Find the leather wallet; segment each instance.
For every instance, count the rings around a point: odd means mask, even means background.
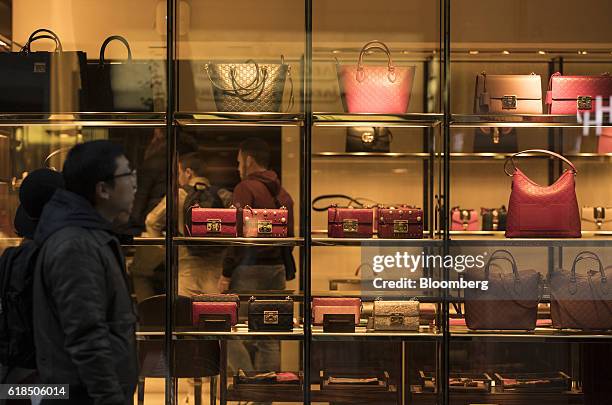
[[[608,74],[604,74],[597,76],[586,76],[582,75],[566,76],[557,72],[552,75],[549,81],[549,85],[546,97],[546,103],[548,107],[548,112],[552,114],[571,114],[575,115],[578,112],[594,112],[596,96],[601,96],[604,105],[608,106],[610,97],[612,94],[612,77]]]
[[[293,300],[289,297],[283,300],[258,300],[251,296],[248,306],[248,328],[252,331],[291,331],[293,326]]]
[[[476,83],[476,90],[474,104],[474,113],[478,113],[485,114],[489,113],[504,114],[542,114],[542,94],[541,77],[535,74],[523,75],[497,75],[487,74],[483,72],[477,76]]]
[[[419,311],[419,302],[414,300],[408,300],[404,301],[400,300],[394,301],[374,300],[373,319],[374,330],[398,331],[403,330],[418,331],[420,322]]]
[[[192,220],[191,235],[201,237],[237,237],[237,208],[204,208],[194,207],[192,210]]]
[[[335,206],[328,209],[328,236],[334,238],[371,238],[373,235],[373,222],[374,216],[373,209],[369,208],[340,208]]]
[[[358,325],[360,321],[361,307],[362,306],[360,298],[337,297],[314,297],[312,301],[312,307],[313,325],[323,325],[324,318],[326,314],[350,314],[354,315],[355,321],[355,325]]]
[[[423,209],[404,205],[403,206],[378,208],[376,213],[378,233],[379,238],[399,239],[418,238],[423,238]]]
[[[243,237],[269,237],[280,238],[287,237],[288,233],[288,212],[286,207],[265,209],[256,209],[246,205],[242,211],[243,225]]]

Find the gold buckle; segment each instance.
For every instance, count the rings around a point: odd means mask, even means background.
[[[361,135],[361,139],[362,143],[366,144],[370,144],[374,142],[375,138],[374,133],[372,132],[365,132]]]
[[[217,233],[221,232],[221,225],[222,221],[219,219],[210,219],[206,221],[207,232]]]
[[[272,232],[272,222],[270,221],[258,221],[257,226],[258,224],[258,233],[267,234],[273,233]]]
[[[577,99],[577,109],[580,110],[591,110],[592,108],[592,97],[590,96],[578,96]]]
[[[394,220],[393,225],[393,229],[394,233],[407,233],[408,231],[408,221],[406,220]]]
[[[517,96],[513,95],[506,95],[501,98],[502,104],[502,109],[516,109],[517,107]]]
[[[392,326],[396,326],[403,325],[404,321],[404,315],[398,313],[394,313],[390,315],[390,323]]]
[[[358,230],[358,220],[354,219],[344,219],[343,222],[343,231],[346,232],[357,232]]]
[[[264,324],[278,324],[278,311],[264,311]]]

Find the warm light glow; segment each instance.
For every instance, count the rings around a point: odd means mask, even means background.
[[[545,51],[541,50],[540,51],[539,49],[538,54],[543,55],[547,54],[546,53]]]
[[[1,40],[0,41],[0,46],[7,47],[7,48],[9,47],[7,43]]]
[[[578,51],[578,54],[585,55],[589,53],[586,51]]]
[[[471,55],[475,55],[479,54],[479,51],[477,50],[470,50],[469,53]]]
[[[506,55],[510,54],[510,51],[505,50],[503,51],[501,52]]]

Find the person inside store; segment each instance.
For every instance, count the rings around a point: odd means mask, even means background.
[[[26,291],[31,293],[31,284],[25,281],[29,272],[28,261],[29,254],[35,247],[32,242],[43,208],[52,197],[56,189],[64,188],[64,181],[61,173],[47,168],[41,168],[30,172],[21,184],[19,191],[19,204],[14,219],[14,226],[15,232],[22,240],[19,246],[5,251],[0,259],[1,278],[3,283],[3,291]],[[7,353],[8,349],[5,345],[13,348],[9,357],[3,360],[2,378],[4,383],[32,384],[38,382],[32,335],[22,325],[29,324],[31,320],[21,319],[18,325],[3,324],[7,329],[8,339],[1,342],[3,353]],[[23,300],[5,308],[6,315],[11,321],[15,320],[11,314],[15,311],[21,316],[31,317],[31,300]],[[6,404],[30,403],[30,400],[9,400]],[[10,268],[10,277],[5,277]],[[28,313],[24,315],[22,307]]]
[[[193,152],[179,156],[178,163],[178,229],[180,235],[189,236],[190,229],[191,207],[196,206],[204,208],[222,208],[229,207],[232,203],[232,194],[229,190],[212,185],[207,176],[207,167],[205,157],[202,152]],[[197,294],[216,293],[219,278],[221,274],[221,264],[223,251],[215,247],[182,247],[179,251],[178,294],[190,297]],[[146,217],[146,234],[153,237],[161,237],[166,227],[166,201],[165,196],[158,204]]]
[[[219,283],[219,291],[245,292],[281,290],[286,289],[286,281],[295,278],[295,264],[290,250],[280,247],[238,247],[234,246],[226,249],[223,261],[223,271]],[[264,140],[257,138],[250,138],[240,143],[237,160],[241,181],[235,188],[233,194],[233,205],[240,209],[249,206],[253,208],[275,208],[286,207],[288,211],[288,236],[293,236],[293,199],[283,187],[277,174],[269,168],[271,156],[270,148]],[[250,370],[280,370],[280,346],[278,341],[248,342],[230,342],[232,345],[229,359],[230,365],[235,371],[239,368]]]
[[[33,300],[33,321],[38,373],[43,384],[69,384],[70,396],[68,400],[43,399],[42,404],[131,404],[138,379],[138,365],[136,352],[135,329],[137,319],[128,288],[124,258],[118,241],[112,232],[112,223],[116,218],[128,216],[132,208],[136,187],[136,175],[120,146],[106,140],[99,140],[76,145],[69,152],[62,171],[66,190],[58,189],[44,208],[34,237],[39,249],[34,275]]]

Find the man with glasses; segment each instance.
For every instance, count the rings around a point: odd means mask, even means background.
[[[34,238],[40,249],[34,276],[33,307],[37,365],[43,384],[69,384],[70,400],[43,400],[42,403],[114,405],[131,404],[138,377],[135,337],[136,316],[128,288],[124,260],[118,240],[112,233],[112,223],[120,218],[128,218],[132,207],[136,190],[136,172],[132,170],[121,147],[108,141],[94,141],[77,145],[70,150],[63,168],[66,190],[57,190],[43,211]]]

